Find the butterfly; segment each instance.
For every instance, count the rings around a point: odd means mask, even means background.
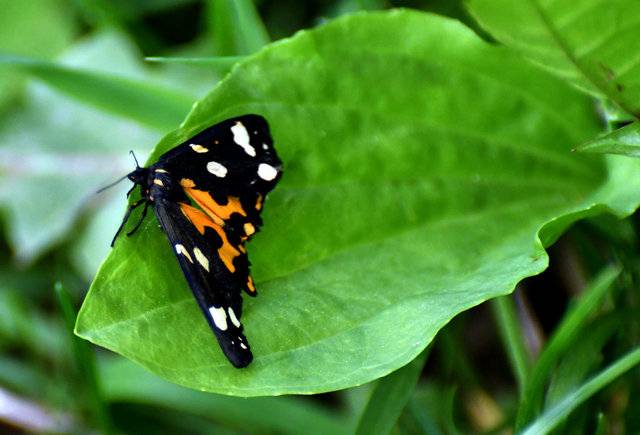
[[[242,291],[251,296],[256,296],[256,289],[249,270],[250,265],[245,244],[261,227],[262,221],[260,216],[266,196],[276,185],[282,176],[282,163],[274,148],[267,121],[259,115],[249,114],[225,120],[206,129],[162,155],[157,162],[148,167],[140,167],[136,160],[136,169],[125,177],[135,183],[127,194],[127,198],[138,185],[141,198],[129,205],[122,222],[113,239],[112,246],[135,209],[143,205],[140,221],[126,235],[131,236],[145,219],[149,207],[153,208],[156,217],[172,248],[192,292],[226,357],[237,368],[247,367],[253,357],[240,320],[242,313]]]

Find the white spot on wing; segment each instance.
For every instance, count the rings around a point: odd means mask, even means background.
[[[240,343],[240,347],[243,349],[247,349],[247,347],[244,343]]]
[[[208,309],[213,319],[215,326],[222,331],[226,331],[228,326],[227,324],[226,313],[222,307],[217,308],[212,306]]]
[[[175,247],[176,252],[185,256],[189,261],[189,262],[193,263],[193,261],[189,253],[186,249],[182,244],[176,244]]]
[[[240,146],[241,146],[248,155],[255,157],[256,153],[255,149],[250,143],[250,138],[248,133],[246,129],[242,123],[238,121],[231,128],[234,137],[234,141]]]
[[[263,143],[262,146],[263,150],[268,150],[269,147],[268,146],[266,143]]]
[[[265,163],[261,163],[258,168],[258,169],[257,173],[259,177],[266,181],[271,181],[276,178],[276,177],[278,173],[277,169],[270,165]]]
[[[218,176],[216,177],[224,178],[228,172],[226,167],[219,163],[214,161],[211,161],[207,163],[207,170],[214,175]]]
[[[193,150],[194,151],[198,153],[205,153],[209,151],[209,150],[201,145],[197,144],[190,144],[190,146]]]
[[[194,254],[199,264],[208,272],[209,272],[209,262],[205,255],[201,252],[199,248],[195,247],[194,250]]]
[[[228,308],[229,317],[232,323],[238,328],[242,325],[241,324],[239,320],[237,318],[232,308]]]

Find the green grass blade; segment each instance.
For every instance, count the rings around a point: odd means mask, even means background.
[[[43,81],[50,86],[77,100],[110,113],[137,121],[143,124],[165,131],[180,123],[192,106],[193,97],[157,84],[95,72],[75,69],[49,62],[31,58],[0,54],[0,68],[5,67],[17,68]]]
[[[538,413],[541,408],[545,390],[546,381],[552,368],[562,353],[566,351],[580,333],[589,317],[597,308],[613,283],[620,273],[620,269],[616,267],[609,267],[600,273],[585,291],[583,296],[564,318],[540,355],[532,370],[518,413],[516,421],[516,430],[521,429]]]
[[[98,361],[99,370],[104,383],[105,397],[111,402],[124,402],[144,404],[176,411],[224,423],[248,433],[275,433],[297,435],[304,426],[306,435],[346,435],[349,424],[345,415],[333,412],[312,402],[290,397],[238,398],[206,393],[192,390],[164,381],[123,358],[106,358]]]
[[[563,353],[553,367],[548,378],[544,399],[543,409],[547,409],[561,401],[565,395],[575,390],[598,370],[602,370],[603,364],[611,362],[605,359],[604,352],[610,347],[613,336],[624,326],[623,317],[619,312],[613,310],[588,321],[582,328],[578,338],[571,342],[570,351]],[[607,300],[612,299],[607,296]]]
[[[362,10],[369,10],[384,9],[386,5],[384,4],[387,2],[380,0],[357,0],[356,3],[359,9]]]
[[[583,144],[577,147],[576,151],[591,153],[601,153],[625,155],[631,157],[640,157],[640,122],[635,122],[616,130],[608,134]]]
[[[158,63],[165,63],[207,67],[212,69],[220,74],[226,74],[238,62],[246,58],[245,56],[218,56],[214,57],[196,57],[192,58],[186,57],[146,57],[145,60],[149,62]]]
[[[23,359],[12,358],[8,356],[0,356],[0,385],[7,387],[22,394],[31,396],[42,395],[42,385],[48,381],[46,376],[38,365],[30,362],[26,363]]]
[[[73,3],[77,11],[90,23],[95,26],[116,27],[124,28],[125,23],[122,15],[118,7],[115,7],[107,1],[103,0],[73,0]]]
[[[410,363],[380,380],[378,382],[362,414],[355,435],[380,435],[387,434],[391,431],[405,406],[409,400],[425,363],[429,348]]]
[[[211,29],[217,54],[222,55],[228,55],[249,54],[257,51],[270,42],[266,28],[259,15],[252,0],[209,0]]]
[[[517,318],[516,308],[514,306],[512,296],[505,296],[494,299],[491,304],[494,314],[505,349],[508,355],[511,366],[517,381],[520,394],[524,394],[524,389],[527,382],[530,366],[530,358],[525,345],[523,333]]]
[[[616,361],[603,371],[592,378],[572,393],[567,395],[564,399],[555,406],[546,411],[536,420],[522,432],[522,435],[537,435],[549,433],[561,423],[568,415],[592,396],[624,373],[640,363],[640,348],[637,348]]]
[[[96,423],[101,430],[101,433],[108,434],[113,433],[112,424],[107,406],[103,398],[96,369],[95,357],[92,349],[87,342],[74,335],[73,333],[76,315],[71,298],[69,294],[62,284],[58,282],[55,286],[56,297],[71,339],[73,355],[77,366],[81,374],[86,390],[87,399]]]
[[[607,420],[605,416],[602,412],[600,412],[597,417],[596,424],[596,430],[594,431],[594,435],[605,435],[607,432]]]
[[[238,32],[243,39],[245,47],[248,53],[257,51],[270,42],[270,39],[265,26],[258,13],[252,0],[235,0],[234,3],[237,15],[237,24],[239,28]]]
[[[411,415],[415,420],[417,424],[421,434],[428,435],[441,435],[442,433],[436,422],[431,418],[414,398],[410,398],[407,406],[409,410]]]
[[[65,332],[60,323],[43,316],[35,309],[31,300],[22,292],[4,288],[0,290],[0,344],[19,345],[34,359],[41,359],[55,363],[63,360],[65,356],[65,350],[60,347],[59,343],[61,338],[65,337]]]

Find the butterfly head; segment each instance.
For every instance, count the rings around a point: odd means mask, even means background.
[[[149,175],[149,168],[137,167],[136,169],[127,175],[127,178],[135,184],[138,185],[143,185],[147,183],[148,173]]]

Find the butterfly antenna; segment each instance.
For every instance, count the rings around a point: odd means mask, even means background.
[[[103,187],[96,191],[96,194],[98,194],[104,191],[109,188],[113,187],[114,186],[122,181],[127,178],[127,175],[125,175],[114,182],[104,187]]]
[[[131,154],[136,164],[136,169],[139,169],[140,167],[136,157],[133,150],[130,150],[130,154]]]
[[[128,177],[128,175],[125,175],[114,182],[96,191],[96,194],[98,194],[109,188],[113,187],[114,186]],[[136,165],[136,169],[140,168],[138,161],[133,151],[134,150],[130,150],[130,154],[131,154],[134,160]],[[132,189],[127,192],[127,197],[128,197],[135,186],[135,184]]]

